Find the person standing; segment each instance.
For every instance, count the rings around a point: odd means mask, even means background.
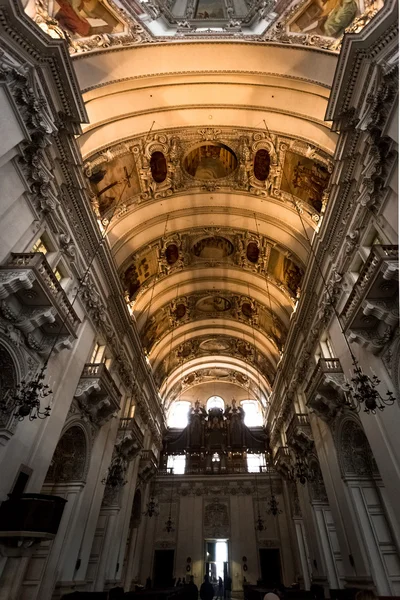
[[[186,591],[185,598],[188,600],[198,600],[198,589],[194,582],[194,578],[191,574],[190,579],[190,580],[186,587]]]
[[[218,590],[216,598],[218,599],[219,598],[222,600],[223,600],[223,581],[221,577],[218,577]]]
[[[200,589],[200,596],[201,600],[212,600],[214,596],[214,589],[212,584],[210,583],[208,574],[204,576],[204,581],[201,586]]]

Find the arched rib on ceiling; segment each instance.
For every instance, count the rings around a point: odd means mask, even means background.
[[[214,356],[211,365],[210,360],[205,357],[194,359],[175,369],[164,382],[160,389],[160,393],[164,401],[164,407],[167,410],[172,402],[183,397],[182,394],[193,387],[198,385],[203,382],[214,383],[221,381],[233,383],[248,391],[248,396],[258,399],[261,403],[263,407],[267,406],[270,393],[270,385],[259,371],[252,366],[234,358],[230,360],[226,357]],[[222,371],[225,376],[221,377],[217,371]]]
[[[334,153],[336,137],[324,117],[337,57],[325,51],[274,44],[222,42],[176,42],[115,50],[76,57],[74,61],[90,120],[79,139],[82,155],[92,167],[133,151],[134,144],[139,155],[153,135],[160,134],[165,147],[171,148],[172,139],[195,139],[201,131],[201,139],[210,143],[217,140],[240,152],[238,139],[249,139],[249,147],[264,136],[265,147],[275,154],[271,163],[275,183],[242,186],[232,180],[231,187],[212,185],[182,187],[171,185],[167,192],[157,193],[150,186],[143,194],[143,173],[139,173],[136,190],[127,172],[119,176],[129,184],[122,209],[114,214],[108,229],[108,238],[122,279],[130,269],[138,280],[130,299],[133,314],[149,354],[156,380],[164,397],[172,397],[181,386],[180,379],[220,365],[234,377],[241,375],[266,398],[269,394],[289,325],[296,295],[279,279],[271,265],[284,261],[303,272],[310,256],[307,236],[311,238],[319,216],[305,204],[301,223],[291,195],[284,190],[281,160],[286,160],[287,152],[301,153],[305,164],[315,158],[327,166],[325,157]],[[223,239],[234,247],[230,260],[193,261],[192,247],[201,236]],[[250,241],[258,245],[260,253],[254,265],[243,257]],[[168,243],[176,245],[178,257],[174,266],[169,264],[165,253]],[[211,351],[213,341],[227,340],[227,351]],[[247,297],[252,308],[246,318],[241,308]],[[185,357],[182,348],[191,343],[193,352]],[[241,345],[247,350],[240,356]],[[272,138],[266,131],[264,119]]]

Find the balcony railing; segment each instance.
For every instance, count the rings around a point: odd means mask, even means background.
[[[101,426],[119,411],[120,405],[121,393],[118,389],[112,377],[104,363],[89,363],[84,366],[75,394],[75,397],[80,405],[81,409],[96,426]]]
[[[308,398],[318,386],[322,379],[325,374],[342,374],[343,372],[339,359],[335,358],[320,358],[314,370],[306,387],[305,393]]]
[[[55,304],[64,317],[66,326],[70,329],[70,333],[75,333],[77,327],[80,321],[73,308],[66,294],[52,270],[44,254],[37,252],[35,253],[11,253],[11,259],[7,265],[2,267],[3,269],[11,267],[14,270],[21,270],[32,269],[45,292],[51,301],[51,304]]]
[[[303,435],[307,438],[311,438],[311,429],[308,414],[304,413],[295,413],[292,418],[286,431],[286,436],[288,440],[292,440],[297,437]]]
[[[101,380],[103,387],[117,398],[118,398],[118,402],[121,397],[121,393],[115,383],[109,371],[104,363],[87,363],[84,367],[81,375],[81,379],[90,378],[97,378]]]
[[[139,467],[139,477],[142,481],[146,482],[156,475],[158,468],[158,461],[153,451],[151,450],[142,450],[141,453]]]
[[[184,473],[175,473],[173,468],[169,468],[159,469],[157,473],[158,476],[172,476],[195,475],[232,475],[249,474],[253,476],[258,474],[263,475],[272,474],[270,475],[276,474],[276,469],[268,467],[260,467],[258,471],[248,470],[248,467],[237,467],[227,466],[226,468],[213,470],[208,470],[204,467],[192,468],[186,466]]]
[[[122,418],[120,421],[120,431],[132,432],[142,447],[144,439],[144,435],[138,425],[134,417],[129,418]]]
[[[398,287],[394,280],[398,279],[398,246],[392,245],[374,245],[364,265],[344,307],[341,316],[346,328],[350,326],[358,313],[361,303],[368,298],[379,299],[386,299],[398,294]],[[385,282],[387,283],[383,286],[379,284]]]

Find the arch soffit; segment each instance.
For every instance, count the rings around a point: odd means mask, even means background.
[[[254,328],[247,323],[233,319],[224,319],[222,318],[217,321],[212,319],[191,321],[180,326],[167,333],[161,337],[159,342],[153,345],[149,353],[149,357],[152,362],[154,368],[156,368],[161,360],[167,356],[169,351],[175,350],[180,342],[181,344],[186,335],[186,339],[194,339],[196,332],[209,333],[211,337],[217,328],[217,322],[220,329],[224,331],[224,334],[233,337],[237,337],[239,341],[243,341],[243,336],[248,343],[256,343],[260,349],[271,361],[274,368],[280,357],[279,350],[276,344],[263,329]],[[241,334],[239,338],[238,334],[239,330]]]
[[[332,82],[337,62],[337,55],[323,50],[304,47],[292,46],[276,43],[254,43],[223,41],[179,42],[145,45],[127,48],[118,48],[104,52],[73,56],[75,70],[81,90],[84,94],[116,82],[124,82],[134,79],[170,76],[176,74],[180,75],[194,72],[202,75],[244,73],[281,77],[329,88]],[[194,53],[197,58],[193,62]]]
[[[211,273],[207,273],[205,269],[189,269],[180,272],[174,280],[170,282],[168,277],[149,285],[146,291],[134,304],[134,312],[138,328],[141,332],[145,325],[157,311],[168,308],[172,303],[178,302],[185,297],[216,292],[223,294],[224,292],[250,298],[256,302],[268,313],[275,313],[279,322],[288,329],[293,305],[274,282],[268,282],[268,288],[262,276],[246,271],[246,277],[240,278],[241,272],[239,268],[227,268],[226,270],[214,268]]]
[[[150,356],[154,370],[157,370],[161,362],[171,353],[177,350],[182,343],[186,342],[190,339],[196,342],[198,338],[206,336],[211,338],[218,337],[230,337],[257,347],[258,351],[266,357],[271,362],[271,366],[275,368],[279,360],[279,355],[276,347],[267,336],[258,330],[255,330],[243,322],[231,320],[231,323],[223,323],[222,321],[218,324],[211,322],[207,325],[202,322],[193,322],[181,326],[178,331],[175,330],[171,331],[163,337],[159,344],[155,345]]]
[[[274,312],[283,323],[288,327],[294,304],[293,300],[272,281],[268,281],[268,288],[262,275],[255,274],[250,271],[241,270],[240,267],[226,269],[226,274],[221,274],[221,270],[216,268],[212,270],[212,274],[205,272],[211,267],[205,267],[201,269],[188,269],[177,274],[182,276],[175,277],[173,282],[169,280],[170,275],[160,279],[155,284],[151,282],[133,303],[134,313],[140,328],[142,328],[146,319],[144,313],[149,307],[151,292],[154,286],[154,291],[149,314],[153,314],[163,306],[167,305],[183,296],[188,295],[218,286],[219,290],[235,292],[243,296],[249,296],[260,304],[264,304],[269,312]]]
[[[257,390],[264,396],[265,401],[268,401],[271,388],[268,381],[257,369],[241,360],[230,357],[217,357],[212,357],[212,365],[210,365],[210,357],[204,357],[192,359],[175,369],[165,378],[160,387],[160,395],[167,399],[185,377],[205,368],[225,369],[230,371],[237,372],[244,376],[248,377]]]
[[[308,259],[309,248],[301,222],[294,206],[272,198],[262,199],[250,194],[226,193],[210,192],[170,197],[130,208],[127,214],[111,223],[108,236],[118,268],[141,248],[152,243],[168,234],[184,232],[192,228],[193,215],[196,215],[196,228],[234,228],[238,227],[272,240],[281,246],[287,248],[296,256],[299,263],[305,265]],[[308,235],[312,235],[316,225],[305,212],[303,219]],[[175,209],[170,211],[172,201]],[[251,201],[251,210],[249,210],[249,197]]]

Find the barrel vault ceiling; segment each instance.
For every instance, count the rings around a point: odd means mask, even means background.
[[[201,397],[201,389],[232,389],[233,396],[259,397],[266,407],[306,272],[310,240],[321,221],[328,198],[336,136],[324,116],[336,65],[339,36],[313,36],[286,24],[308,5],[303,2],[269,4],[264,9],[263,34],[256,33],[258,20],[228,28],[222,40],[210,27],[206,36],[198,18],[196,40],[187,3],[189,27],[171,18],[173,3],[156,3],[163,8],[163,35],[156,35],[160,17],[151,16],[149,5],[131,3],[127,22],[128,3],[101,4],[123,21],[121,30],[102,13],[110,31],[95,34],[93,24],[100,13],[92,15],[92,30],[74,32],[66,16],[49,15],[46,2],[36,3],[35,14],[30,1],[26,7],[42,28],[55,37],[66,36],[89,118],[78,138],[93,209],[112,249],[124,293],[165,404],[183,396]],[[281,23],[281,30],[298,37],[294,40],[269,41],[267,32]],[[127,39],[125,26],[129,20],[131,31],[144,32],[141,39]],[[229,18],[229,2],[223,4],[224,18]]]

